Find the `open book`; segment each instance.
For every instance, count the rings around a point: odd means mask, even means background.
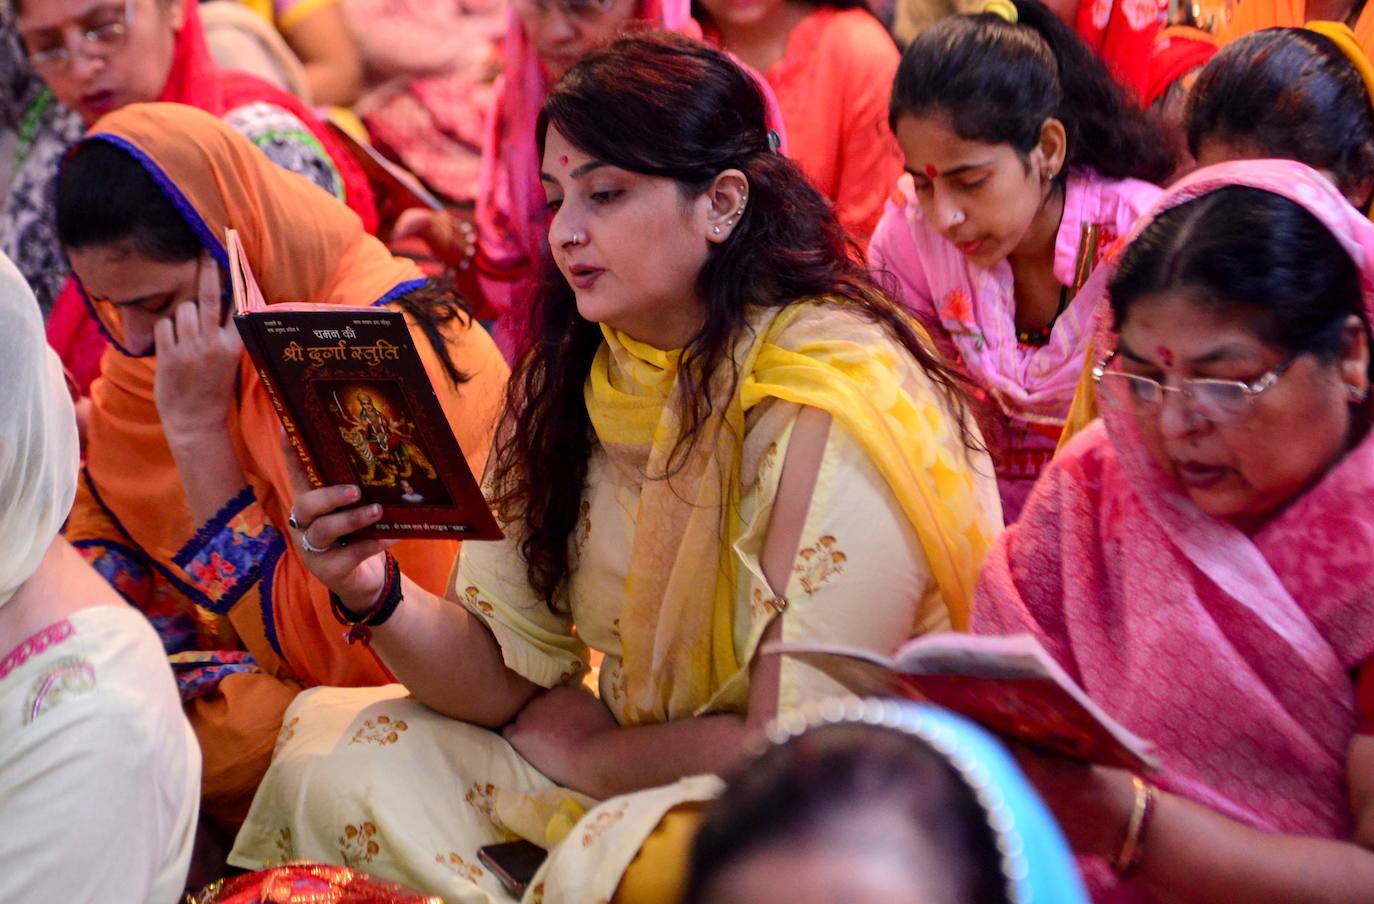
[[[766,646],[762,652],[788,654],[821,670],[860,696],[899,696],[933,703],[975,720],[993,732],[1039,750],[1067,758],[1138,771],[1158,768],[1150,745],[1107,715],[1028,634],[998,637],[970,635],[950,632],[924,636],[905,643],[891,659],[863,649],[827,644],[776,643]]]
[[[361,488],[360,505],[381,503],[384,517],[377,524],[357,532],[357,537],[499,539],[502,535],[457,442],[401,313],[382,308],[308,304],[266,304],[235,229],[225,233],[236,327],[312,486],[355,484]]]

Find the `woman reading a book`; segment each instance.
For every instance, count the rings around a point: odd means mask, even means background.
[[[87,461],[67,535],[104,576],[157,627],[179,676],[188,713],[205,753],[205,811],[231,825],[243,816],[269,757],[283,710],[303,684],[383,684],[390,674],[368,650],[347,645],[334,625],[327,590],[306,570],[301,549],[286,538],[290,490],[277,414],[226,313],[225,228],[237,229],[266,300],[359,306],[384,305],[407,314],[428,372],[473,471],[482,470],[507,370],[491,339],[470,320],[455,297],[427,284],[413,264],[392,257],[349,209],[302,177],[278,167],[218,118],[182,104],[131,105],[100,120],[65,162],[57,199],[59,232],[81,286],[112,341],[102,380],[95,386]],[[408,541],[394,551],[420,585],[442,590],[457,544]]]
[[[53,309],[48,326],[49,339],[85,393],[98,373],[106,341],[68,278],[69,268],[57,240],[52,202],[59,163],[49,137],[54,125],[77,137],[101,116],[131,103],[161,101],[189,104],[221,117],[281,166],[303,174],[354,208],[370,230],[377,226],[373,197],[362,171],[328,129],[295,97],[248,74],[220,69],[210,56],[196,0],[18,0],[15,25],[33,70],[42,78],[48,90],[35,100],[22,131],[21,143],[42,138],[48,150],[29,156],[27,147],[20,147],[22,162],[0,223],[0,246],[15,259]]]
[[[230,862],[256,868],[290,855],[339,861],[365,852],[369,870],[456,900],[509,900],[492,875],[477,866],[478,848],[519,835],[553,850],[540,878],[546,901],[673,900],[695,804],[719,788],[714,776],[743,757],[746,738],[775,714],[839,687],[805,665],[758,652],[771,639],[825,638],[886,652],[910,635],[964,624],[967,593],[1000,517],[990,469],[949,380],[911,321],[873,287],[828,204],[792,163],[771,149],[762,92],[747,72],[708,45],[662,32],[620,41],[580,63],[554,88],[540,118],[541,168],[551,205],[549,278],[535,304],[537,338],[517,367],[489,487],[507,532],[504,542],[466,545],[444,598],[401,578],[394,588],[384,543],[334,543],[375,517],[368,511],[340,512],[349,488],[302,489],[295,502],[299,538],[328,551],[307,559],[350,617],[368,624],[373,648],[404,685],[378,690],[316,690],[298,704]],[[581,689],[593,650],[601,654],[597,698]]]
[[[1031,632],[1107,714],[1154,744],[1163,768],[1153,776],[1024,756],[1032,778],[1060,818],[1103,900],[1143,893],[1163,901],[1368,901],[1374,896],[1374,747],[1371,737],[1374,640],[1374,438],[1370,435],[1370,324],[1374,309],[1374,227],[1319,172],[1287,161],[1240,161],[1199,170],[1175,186],[1148,215],[1115,265],[1098,345],[1102,419],[1074,438],[1043,475],[1020,521],[1002,537],[982,576],[972,627],[980,633]]]
[[[977,386],[979,422],[994,459],[1007,521],[1014,521],[1055,446],[1079,378],[1102,293],[1088,280],[1112,242],[1125,233],[1159,193],[1155,183],[1172,173],[1174,156],[1146,116],[1113,80],[1102,62],[1038,0],[996,0],[980,15],[952,17],[921,33],[902,56],[891,98],[891,122],[908,164],[900,189],[905,203],[890,203],[869,247],[873,267],[892,273],[900,299],[919,316],[945,354]]]

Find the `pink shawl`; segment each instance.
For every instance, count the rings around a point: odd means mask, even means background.
[[[1045,471],[1019,522],[1005,533],[984,567],[971,628],[978,633],[1032,632],[1102,707],[1135,732],[1154,741],[1162,758],[1161,786],[1259,829],[1328,837],[1349,837],[1351,819],[1346,787],[1346,753],[1356,727],[1352,671],[1374,653],[1374,472],[1374,433],[1347,454],[1322,480],[1252,536],[1202,513],[1151,460],[1132,415],[1103,405],[1104,421],[1081,433]],[[1157,214],[1224,186],[1247,185],[1289,198],[1317,216],[1352,256],[1362,275],[1367,315],[1374,322],[1374,227],[1316,172],[1289,161],[1241,161],[1200,170],[1178,183],[1137,228],[1135,235]],[[1102,349],[1115,348],[1109,311],[1103,310]]]

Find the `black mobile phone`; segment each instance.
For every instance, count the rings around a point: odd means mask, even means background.
[[[514,895],[523,895],[547,855],[546,850],[526,840],[508,842],[488,845],[478,849],[478,861],[491,870],[506,889]]]

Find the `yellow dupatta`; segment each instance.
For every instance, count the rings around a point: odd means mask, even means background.
[[[989,459],[963,449],[958,427],[930,379],[882,327],[844,309],[842,301],[828,300],[760,311],[733,352],[740,379],[728,398],[729,369],[712,380],[712,413],[686,458],[671,463],[677,470],[664,480],[680,430],[679,352],[654,349],[608,327],[586,383],[585,400],[598,439],[613,463],[644,476],[620,626],[631,723],[656,723],[693,716],[706,707],[744,710],[748,682],[732,681],[748,663],[739,663],[734,634],[736,592],[733,547],[743,528],[739,518],[740,466],[748,410],[770,398],[824,410],[858,443],[882,475],[916,532],[956,628],[965,628],[980,566],[1002,522]],[[709,584],[710,606],[702,603]]]

